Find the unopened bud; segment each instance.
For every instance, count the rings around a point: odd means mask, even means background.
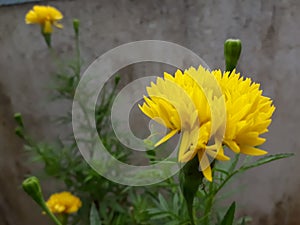
[[[80,35],[79,34],[79,27],[80,23],[78,19],[74,19],[73,22],[73,28],[76,36]]]
[[[229,39],[225,41],[224,46],[224,54],[226,66],[226,71],[230,71],[230,72],[235,69],[241,53],[242,45],[240,40],[238,39]]]
[[[23,181],[22,186],[24,190],[35,202],[41,206],[44,204],[44,198],[43,198],[40,184],[39,179],[36,177],[33,176],[28,178]]]
[[[23,127],[23,121],[21,113],[15,113],[14,116],[15,121],[17,122],[19,126]]]
[[[118,84],[120,80],[121,79],[119,75],[116,75],[115,80],[115,85],[119,85]]]

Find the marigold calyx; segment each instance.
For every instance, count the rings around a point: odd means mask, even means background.
[[[28,178],[23,181],[22,186],[25,192],[37,203],[41,206],[44,204],[44,199],[42,195],[42,192],[39,180],[37,177],[36,177],[33,176]]]
[[[242,47],[241,41],[238,39],[229,39],[225,41],[224,46],[224,54],[226,66],[226,71],[232,71],[236,66],[240,56]]]

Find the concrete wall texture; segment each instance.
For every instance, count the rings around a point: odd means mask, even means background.
[[[73,52],[72,38],[72,18],[78,18],[81,22],[81,49],[86,66],[103,53],[121,44],[137,40],[156,39],[174,42],[189,48],[203,58],[211,68],[223,67],[223,42],[228,38],[235,37],[243,40],[243,50],[238,69],[242,74],[252,77],[254,81],[260,82],[265,94],[274,99],[276,110],[267,140],[263,147],[271,153],[288,152],[295,152],[295,157],[266,165],[248,172],[239,178],[238,184],[246,188],[234,195],[237,200],[241,214],[247,214],[254,217],[253,224],[267,224],[290,225],[300,224],[300,177],[298,172],[300,168],[298,150],[300,149],[299,132],[300,97],[299,93],[300,81],[300,28],[300,2],[296,0],[276,0],[272,1],[254,0],[234,0],[214,1],[196,0],[174,1],[168,0],[140,1],[136,0],[104,1],[91,0],[83,1],[79,0],[65,1],[45,1],[60,9],[65,17],[63,21],[65,28],[53,34],[53,44],[60,54],[68,56]],[[53,63],[48,63],[51,57],[39,33],[39,28],[35,26],[29,27],[24,24],[24,15],[34,4],[19,5],[0,7],[0,144],[0,225],[8,225],[45,224],[50,221],[40,214],[39,208],[23,193],[20,187],[24,174],[37,168],[27,164],[21,142],[14,134],[15,123],[12,118],[14,112],[22,112],[28,128],[33,133],[44,139],[55,134],[56,130],[51,128],[50,116],[61,111],[61,105],[47,102],[49,91],[48,85],[51,81],[51,71],[54,71]]]

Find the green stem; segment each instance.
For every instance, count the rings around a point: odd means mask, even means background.
[[[62,224],[49,209],[46,205],[45,203],[41,203],[41,205],[40,205],[45,212],[53,221],[56,225],[64,225],[66,224]]]
[[[62,224],[63,225],[67,225],[68,221],[68,214],[64,213],[62,214],[60,214],[59,218]]]
[[[75,40],[76,56],[76,61],[77,67],[76,76],[79,82],[80,77],[81,65],[80,53],[79,40],[79,35],[77,32],[75,36]]]
[[[190,219],[191,225],[195,225],[194,221],[193,210],[193,202],[192,200],[190,204],[187,200],[187,205],[189,217]]]
[[[215,196],[225,185],[234,175],[238,173],[237,169],[235,172],[235,169],[238,163],[240,156],[240,154],[236,154],[234,158],[233,162],[228,171],[230,173],[220,185],[215,191]]]
[[[190,218],[190,221],[191,225],[195,225],[193,213],[193,202],[199,187],[202,182],[203,176],[202,172],[199,171],[199,164],[198,157],[195,157],[195,158],[186,163],[180,171],[179,177],[181,190],[187,205],[188,214]]]
[[[230,172],[228,173],[232,173],[235,169],[239,160],[240,155],[241,154],[237,153],[234,158],[233,162],[228,171]]]
[[[209,191],[208,193],[212,196],[208,196],[210,197],[208,198],[206,204],[205,202],[204,216],[204,220],[203,225],[209,225],[211,216],[211,212],[214,200],[216,194],[213,189],[213,185],[212,181],[209,185]]]
[[[234,175],[238,173],[238,170],[235,171],[226,177],[226,178],[217,189],[216,189],[214,194],[216,195],[224,186]]]

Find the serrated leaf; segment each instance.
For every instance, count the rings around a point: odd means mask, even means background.
[[[232,225],[233,223],[235,211],[236,206],[235,202],[233,202],[227,211],[221,223],[221,225]]]
[[[90,225],[101,225],[101,220],[100,220],[98,212],[95,206],[95,204],[92,204],[90,212]]]
[[[179,206],[178,202],[179,204],[179,198],[177,194],[175,194],[175,196],[173,198],[173,208],[175,213],[179,213],[180,209]]]
[[[159,202],[163,210],[164,209],[166,211],[168,211],[168,204],[164,198],[160,193],[158,197],[159,198]]]

